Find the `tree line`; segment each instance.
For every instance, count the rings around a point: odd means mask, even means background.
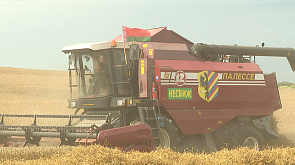
[[[284,81],[283,82],[279,82],[278,85],[278,87],[283,88],[295,88],[295,83]]]

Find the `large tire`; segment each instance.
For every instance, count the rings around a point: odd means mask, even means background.
[[[177,132],[178,131],[176,127],[173,125],[172,120],[169,119],[163,115],[161,115],[164,119],[164,126],[160,128],[160,145],[163,148],[170,148],[174,150],[175,150],[180,139]],[[137,118],[136,120],[130,123],[130,125],[140,124],[142,122]],[[156,145],[155,147],[157,147]]]
[[[160,128],[160,146],[163,148],[167,148],[176,149],[177,145],[178,144],[180,139],[178,135],[178,131],[176,127],[173,125],[172,120],[169,119],[163,115],[161,116],[164,117],[164,127]]]
[[[236,147],[240,146],[252,148],[256,150],[260,150],[260,148],[264,145],[264,141],[262,136],[255,128],[248,126],[244,126],[239,128],[233,133],[233,135],[229,143],[229,147],[233,148]]]

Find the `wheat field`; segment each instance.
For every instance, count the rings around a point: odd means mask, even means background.
[[[273,143],[275,147],[273,146],[261,151],[256,151],[246,148],[239,148],[231,150],[225,149],[210,154],[206,153],[181,153],[175,152],[169,149],[158,149],[150,153],[142,153],[134,151],[125,153],[118,150],[95,145],[87,147],[82,146],[76,147],[48,147],[45,143],[39,147],[15,148],[8,148],[4,147],[0,148],[0,163],[5,164],[295,164],[295,150],[294,146],[295,140],[295,130],[293,126],[295,125],[295,104],[293,100],[295,99],[295,89],[285,89],[280,89],[280,93],[283,106],[283,109],[275,112],[274,116],[278,122],[277,126],[280,136],[279,140]],[[0,113],[21,114],[73,114],[73,110],[66,107],[69,96],[68,75],[68,71],[50,71],[14,68],[0,67]]]

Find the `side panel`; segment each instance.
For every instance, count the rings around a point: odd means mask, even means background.
[[[276,76],[273,72],[273,74],[268,74],[264,75],[266,83],[266,85],[268,92],[269,98],[269,102],[270,110],[271,108],[273,112],[274,111],[282,108],[279,92],[277,84]]]
[[[172,60],[167,63],[158,59],[157,64],[164,66],[164,65],[173,67],[172,79],[169,82],[169,72],[163,68],[160,74],[161,81],[160,96],[160,100],[162,104],[184,134],[206,134],[217,129],[237,116],[262,116],[269,115],[273,110],[270,106],[269,90],[266,86],[264,75],[257,65],[248,63],[246,64],[226,63],[191,61],[182,61]]]
[[[183,134],[208,134],[212,131],[216,130],[217,129],[231,120],[237,116],[237,114],[236,110],[232,109],[219,109],[221,110],[215,109],[193,109],[189,110],[168,110],[169,113],[176,123],[181,130]]]
[[[139,87],[139,97],[147,97],[148,95],[148,88],[147,69],[148,62],[147,58],[140,58],[138,62],[139,62],[138,67],[139,65],[138,70],[138,75],[139,85],[138,83]]]
[[[142,53],[140,58],[139,59],[138,76],[139,84],[139,97],[149,97],[150,93],[149,87],[150,83],[149,77],[151,73],[150,70],[152,65],[153,65],[154,51],[153,47],[151,42],[144,43],[143,41],[143,43],[139,43],[141,50],[142,48]]]

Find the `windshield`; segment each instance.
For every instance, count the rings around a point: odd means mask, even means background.
[[[75,65],[77,76],[77,82],[78,88],[79,98],[88,98],[103,97],[113,95],[122,96],[126,96],[130,95],[130,89],[128,79],[128,68],[126,64],[125,59],[124,51],[120,49],[112,49],[110,50],[104,50],[96,51],[89,53],[75,56]]]

